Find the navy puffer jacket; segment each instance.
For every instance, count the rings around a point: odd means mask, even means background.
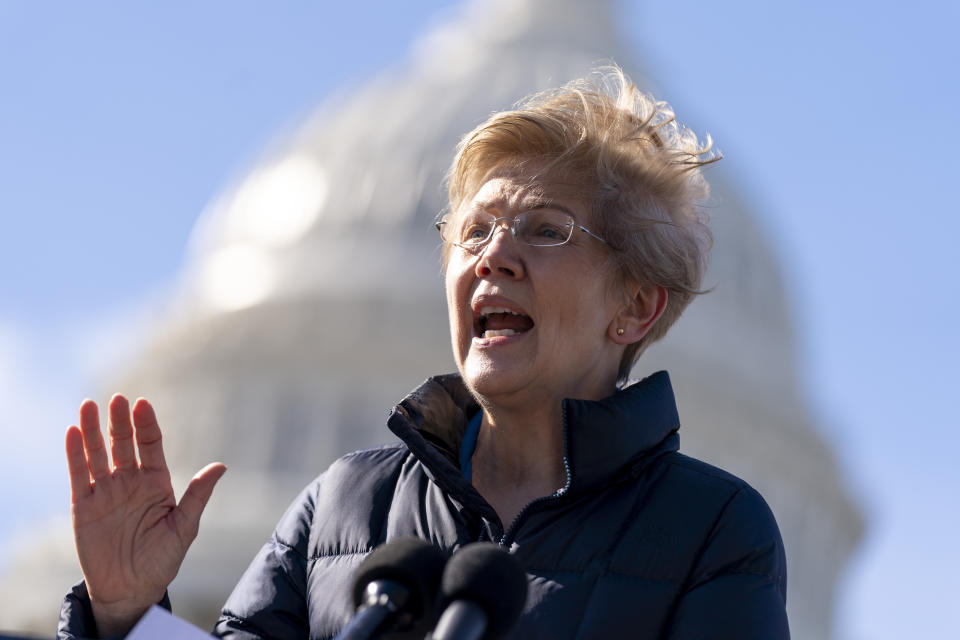
[[[477,540],[495,540],[516,556],[528,572],[528,604],[511,638],[553,640],[599,638],[777,640],[789,638],[785,609],[786,570],[783,546],[776,522],[762,497],[743,481],[714,467],[678,453],[678,416],[668,376],[662,371],[600,402],[566,400],[562,408],[567,482],[556,494],[533,501],[505,528],[492,508],[461,474],[457,460],[466,422],[479,409],[457,375],[432,378],[395,407],[387,423],[402,443],[350,454],[337,461],[296,499],[229,597],[213,635],[226,638],[324,639],[333,637],[354,614],[349,592],[353,572],[370,550],[397,537],[418,536],[448,551]],[[89,604],[75,592],[67,600],[61,619],[61,639],[89,634]]]

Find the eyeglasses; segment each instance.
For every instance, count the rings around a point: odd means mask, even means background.
[[[471,251],[479,249],[490,242],[498,225],[509,229],[515,239],[527,245],[538,247],[546,247],[559,246],[567,243],[573,235],[574,230],[578,229],[606,244],[605,240],[585,227],[576,223],[574,217],[560,211],[545,209],[537,209],[511,217],[498,217],[482,211],[471,212],[462,216],[448,215],[435,224],[443,241]]]

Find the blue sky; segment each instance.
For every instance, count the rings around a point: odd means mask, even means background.
[[[710,131],[725,153],[726,173],[758,212],[783,264],[800,341],[805,392],[832,440],[867,514],[869,530],[844,587],[838,637],[844,640],[931,637],[954,626],[947,617],[960,590],[960,553],[953,539],[960,525],[956,403],[958,342],[958,207],[950,185],[955,182],[960,122],[956,4],[923,0],[906,5],[889,2],[619,2],[623,32],[656,88],[697,131]],[[405,55],[414,38],[457,2],[277,3],[220,0],[202,3],[57,3],[8,0],[0,4],[0,378],[0,543],[67,505],[61,439],[80,399],[99,392],[97,382],[111,351],[107,330],[135,317],[170,285],[183,261],[188,236],[198,214],[222,187],[248,167],[275,136],[295,124],[334,91],[348,90]]]

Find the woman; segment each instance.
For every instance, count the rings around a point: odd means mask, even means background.
[[[416,535],[450,551],[475,540],[495,540],[521,561],[530,579],[526,609],[511,638],[787,638],[784,553],[777,525],[762,498],[740,479],[677,452],[679,420],[666,372],[624,387],[630,369],[647,345],[662,337],[700,289],[711,238],[697,204],[708,192],[699,167],[718,158],[675,121],[669,107],[639,92],[617,68],[531,98],[514,110],[496,114],[464,138],[449,172],[449,213],[439,220],[453,351],[460,374],[432,378],[396,406],[387,423],[401,443],[346,455],[303,491],[229,597],[214,633],[227,638],[330,638],[353,614],[348,589],[354,569],[372,548],[397,537]],[[141,399],[131,408],[117,395],[109,407],[112,471],[99,430],[96,406],[88,400],[66,438],[78,554],[85,579],[68,597],[61,616],[60,638],[104,636],[128,630],[151,604],[162,600],[197,530],[201,512],[225,466],[215,462],[196,475],[178,505],[174,501],[153,408]]]

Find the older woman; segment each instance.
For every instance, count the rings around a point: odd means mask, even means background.
[[[397,537],[418,536],[448,551],[477,540],[496,541],[523,563],[529,582],[527,606],[511,638],[786,638],[784,551],[776,523],[762,498],[741,479],[678,453],[678,415],[666,372],[626,386],[627,373],[648,344],[662,337],[700,289],[711,238],[697,204],[708,192],[699,167],[717,158],[674,119],[669,107],[638,91],[616,68],[529,99],[516,109],[496,114],[463,138],[449,176],[450,211],[439,220],[453,351],[460,373],[431,378],[396,406],[387,423],[401,443],[347,455],[302,491],[230,596],[214,634],[230,638],[331,638],[352,617],[349,582],[356,566],[370,550]],[[88,400],[66,438],[77,548],[85,580],[68,597],[61,617],[60,638],[105,635],[126,631],[150,605],[162,600],[195,534],[203,508],[224,467],[213,463],[195,477],[178,505],[173,498],[153,408],[141,399],[131,408],[117,395],[109,405],[112,470],[107,459],[95,405]]]

